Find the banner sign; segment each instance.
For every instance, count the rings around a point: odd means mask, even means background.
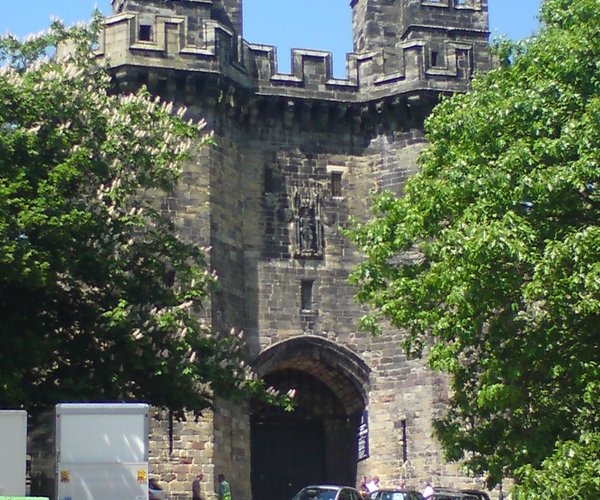
[[[368,420],[368,411],[366,410],[361,414],[359,425],[357,431],[357,444],[358,446],[357,461],[361,461],[369,457]]]

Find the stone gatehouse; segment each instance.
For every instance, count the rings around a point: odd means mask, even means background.
[[[356,330],[363,311],[355,302],[347,277],[362,256],[339,232],[352,218],[366,219],[371,192],[387,189],[401,194],[405,180],[416,171],[416,158],[424,146],[423,123],[441,94],[466,91],[473,72],[489,69],[487,0],[351,0],[354,53],[347,55],[347,78],[333,78],[330,53],[312,50],[293,50],[291,74],[278,74],[275,47],[252,44],[242,38],[242,0],[113,0],[113,15],[106,20],[99,54],[108,60],[117,86],[123,93],[146,85],[152,93],[187,107],[190,118],[204,118],[215,135],[216,146],[202,151],[188,164],[178,190],[163,202],[186,239],[211,247],[210,264],[220,277],[221,289],[210,298],[210,320],[217,331],[244,330],[248,355],[260,376],[279,389],[297,389],[298,410],[290,414],[253,404],[242,407],[218,400],[214,411],[198,421],[176,422],[157,412],[153,431],[151,469],[174,498],[191,498],[191,481],[201,471],[205,498],[213,498],[217,473],[224,473],[230,482],[235,500],[286,500],[307,483],[355,483],[361,474],[378,474],[383,485],[396,486],[401,480],[418,487],[426,480],[449,486],[474,483],[446,461],[432,435],[431,418],[443,411],[447,389],[444,378],[427,370],[422,360],[407,360],[400,348],[400,333],[391,329],[376,339]]]

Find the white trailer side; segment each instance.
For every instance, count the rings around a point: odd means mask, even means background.
[[[39,457],[33,456],[32,471],[32,493],[47,495],[56,500],[91,500],[103,498],[114,500],[148,500],[148,426],[149,406],[145,404],[122,403],[112,404],[101,403],[87,404],[75,404],[57,404],[50,425],[42,425],[43,433],[37,435]],[[46,447],[40,442],[42,434],[51,445]],[[44,454],[50,454],[49,462],[44,459]]]
[[[27,412],[20,410],[0,410],[0,495],[11,496],[25,496],[26,492],[26,457],[27,435]]]

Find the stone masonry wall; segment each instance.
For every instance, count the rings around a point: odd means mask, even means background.
[[[211,261],[221,279],[222,290],[213,297],[213,317],[221,328],[235,327],[244,330],[249,354],[254,356],[276,343],[303,335],[316,335],[345,346],[364,359],[371,369],[369,403],[371,458],[359,464],[359,473],[378,474],[384,484],[393,485],[403,480],[416,487],[424,480],[450,485],[465,484],[455,467],[444,464],[439,447],[432,437],[431,417],[441,411],[447,387],[443,378],[431,373],[420,360],[408,361],[399,349],[401,332],[388,330],[379,339],[357,332],[357,320],[363,312],[353,299],[354,288],[347,282],[349,270],[360,260],[360,254],[340,233],[339,228],[348,224],[350,216],[360,219],[367,218],[370,192],[389,189],[400,194],[405,181],[417,170],[416,158],[426,142],[418,128],[357,141],[347,133],[327,139],[326,134],[313,132],[289,134],[275,120],[269,133],[270,142],[259,140],[265,131],[238,133],[233,124],[217,120],[208,124],[217,131],[217,146],[190,163],[184,178],[206,183],[206,173],[210,172],[210,189],[204,191],[203,200],[210,208],[209,217],[199,217],[183,225],[190,234],[206,234],[206,225],[210,225]],[[249,418],[246,410],[221,402],[215,414],[200,422],[175,423],[175,452],[167,454],[165,422],[161,422],[153,442],[158,454],[152,469],[174,494],[184,495],[191,490],[191,481],[199,470],[203,472],[208,496],[214,489],[216,474],[222,472],[229,478],[237,498],[250,498],[249,464],[250,460]],[[326,209],[332,220],[325,232],[325,254],[323,259],[296,260],[292,255],[293,224],[285,214],[289,207],[289,184],[317,179],[328,193],[328,166],[342,170],[342,196],[327,200]],[[313,311],[300,311],[300,284],[303,279],[315,280]],[[195,204],[199,198],[190,197],[188,185],[174,205],[182,222],[191,209],[185,200]],[[403,427],[406,433],[406,458],[402,439]]]

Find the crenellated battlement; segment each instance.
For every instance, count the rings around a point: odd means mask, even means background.
[[[378,44],[376,33],[365,43],[357,43],[357,38],[363,40],[366,32],[376,32],[367,26],[379,18],[370,16],[372,0],[356,0],[351,4],[355,12],[355,48],[369,49],[346,55],[346,78],[333,78],[332,57],[329,52],[294,48],[290,73],[280,73],[277,64],[277,49],[272,46],[248,43],[227,14],[237,12],[229,0],[228,7],[220,0],[183,0],[164,2],[157,0],[116,0],[112,3],[116,14],[106,20],[100,43],[99,57],[106,58],[117,73],[124,75],[124,68],[143,68],[166,75],[170,72],[185,73],[197,76],[204,74],[222,77],[255,94],[352,102],[361,102],[415,91],[460,92],[466,90],[473,72],[487,70],[491,63],[486,49],[487,37],[487,0],[403,0],[404,8],[394,7],[398,23],[395,41],[391,45],[389,28],[380,32],[386,43]],[[356,14],[359,10],[363,12],[365,25],[357,28]],[[476,22],[464,23],[475,14]]]

